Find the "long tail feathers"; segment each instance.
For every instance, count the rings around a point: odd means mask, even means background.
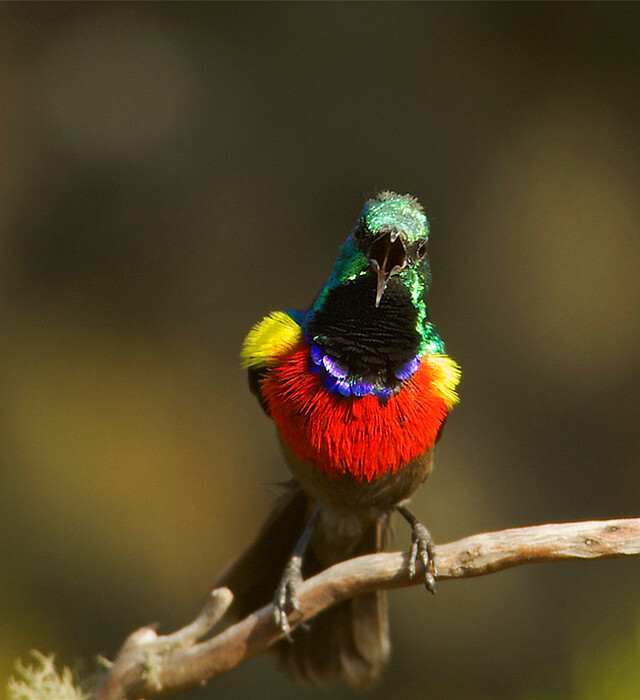
[[[305,684],[327,686],[339,676],[355,687],[366,688],[376,683],[390,655],[386,592],[376,591],[340,603],[318,615],[309,624],[294,631],[292,643],[282,641],[273,646],[284,667]],[[222,574],[215,586],[228,586],[234,594],[234,602],[230,612],[234,618],[241,618],[271,601],[289,558],[305,526],[311,511],[307,498],[295,482],[289,482],[287,491],[277,503],[273,513],[263,527],[254,543]],[[378,551],[382,548],[383,530],[381,523],[374,523],[354,550],[353,556]],[[306,579],[321,569],[311,548],[305,553],[304,574]]]

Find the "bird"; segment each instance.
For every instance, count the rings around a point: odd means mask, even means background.
[[[283,665],[304,684],[327,686],[341,677],[357,689],[375,685],[390,655],[386,591],[375,591],[338,603],[305,624],[292,629],[288,618],[297,606],[296,589],[304,578],[351,557],[383,550],[392,514],[398,511],[412,528],[409,575],[421,575],[427,590],[435,593],[436,549],[428,529],[408,510],[408,500],[432,470],[434,448],[450,410],[458,401],[459,366],[449,355],[429,316],[426,298],[431,276],[427,259],[430,225],[423,207],[410,195],[383,190],[366,202],[338,255],[328,280],[305,311],[273,311],[252,327],[244,341],[241,356],[253,392],[268,416],[274,421],[281,449],[293,478],[287,482],[274,510],[252,545],[221,576],[216,585],[229,587],[234,595],[232,613],[239,618],[273,601],[275,622],[284,637],[274,647]]]

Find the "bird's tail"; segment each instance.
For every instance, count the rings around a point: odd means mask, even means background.
[[[390,653],[386,591],[376,591],[347,600],[333,606],[293,632],[293,642],[282,641],[270,648],[278,654],[283,665],[296,677],[307,684],[327,686],[339,676],[355,687],[366,688],[376,683]],[[236,618],[241,618],[272,601],[288,560],[305,527],[312,509],[307,497],[294,480],[287,485],[287,492],[282,496],[254,542],[220,577],[215,586],[226,586],[234,593],[234,601],[229,613]],[[381,523],[373,523],[366,531],[352,552],[352,556],[381,551],[383,544],[383,528]],[[310,546],[304,557],[304,578],[312,576],[322,568]]]

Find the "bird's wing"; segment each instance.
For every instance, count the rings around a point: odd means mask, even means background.
[[[270,314],[254,325],[245,338],[241,352],[242,365],[248,369],[249,383],[251,391],[256,395],[266,413],[269,413],[260,389],[262,382],[273,366],[277,365],[279,358],[297,344],[303,337],[303,331],[296,319],[297,313],[278,311]]]

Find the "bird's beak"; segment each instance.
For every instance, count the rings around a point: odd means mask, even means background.
[[[390,229],[379,236],[372,244],[368,255],[372,269],[377,273],[377,282],[375,306],[378,308],[390,277],[394,272],[402,270],[407,263],[408,257],[405,234],[394,229]]]

